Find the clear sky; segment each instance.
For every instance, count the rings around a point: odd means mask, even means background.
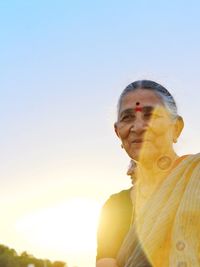
[[[179,154],[200,152],[199,102],[200,98],[200,21],[199,17],[200,7],[199,1],[186,1],[180,0],[168,1],[152,0],[108,1],[104,0],[90,1],[12,0],[1,0],[0,5],[0,120],[1,124],[0,139],[0,170],[1,242],[21,252],[25,250],[37,257],[68,261],[69,266],[89,267],[94,265],[95,253],[95,228],[100,207],[110,194],[130,186],[129,178],[125,174],[129,159],[121,148],[113,130],[117,98],[126,85],[137,79],[145,78],[154,80],[166,86],[176,99],[180,114],[185,118],[185,129],[176,147]]]

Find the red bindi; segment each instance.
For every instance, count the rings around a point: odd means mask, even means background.
[[[136,107],[135,110],[135,112],[142,112],[142,107]]]
[[[138,112],[136,111],[141,112],[142,112],[142,107],[139,107],[140,103],[141,102],[136,102],[136,106],[138,107],[135,108],[135,112]]]

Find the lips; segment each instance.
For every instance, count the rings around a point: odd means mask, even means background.
[[[136,139],[131,142],[133,143],[137,143],[135,144],[139,143],[142,143],[144,140],[140,138],[138,139]]]

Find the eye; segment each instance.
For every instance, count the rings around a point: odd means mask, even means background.
[[[157,118],[162,118],[163,116],[156,113],[154,113],[153,112],[152,117],[156,119]]]
[[[127,122],[131,121],[135,119],[135,115],[131,114],[125,114],[127,115],[123,115],[120,120],[122,122]]]
[[[145,116],[146,120],[149,120],[154,121],[158,119],[163,118],[163,116],[157,113],[156,113],[152,112],[154,113],[148,114]]]

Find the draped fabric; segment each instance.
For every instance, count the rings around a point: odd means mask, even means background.
[[[133,225],[127,235],[118,254],[117,263],[119,267],[173,267],[177,266],[200,267],[200,154],[195,154],[187,157],[172,170],[149,200],[141,212],[140,216],[136,217]]]

